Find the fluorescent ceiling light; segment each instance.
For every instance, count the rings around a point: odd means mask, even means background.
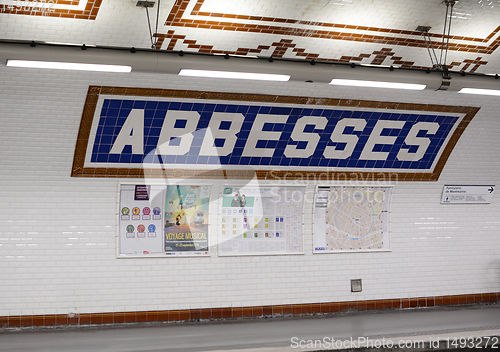
[[[178,75],[185,76],[203,77],[216,78],[244,79],[256,80],[277,81],[287,81],[291,78],[289,75],[271,74],[257,73],[241,72],[219,71],[204,70],[188,69],[181,69]]]
[[[6,66],[12,67],[35,68],[53,69],[76,70],[90,71],[109,72],[115,72],[126,73],[131,72],[132,68],[131,66],[96,64],[62,62],[33,61],[23,60],[7,60]]]
[[[500,96],[500,90],[485,89],[471,88],[463,88],[457,93],[476,94],[485,95],[489,95]]]
[[[333,79],[329,84],[335,85],[350,86],[363,87],[386,88],[399,89],[422,90],[426,88],[426,85],[421,84],[399,83],[390,82],[372,81],[357,80],[339,79]]]

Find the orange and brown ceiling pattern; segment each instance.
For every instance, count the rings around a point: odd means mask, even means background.
[[[100,8],[102,0],[90,0],[86,1],[80,0],[31,0],[25,1],[12,0],[0,2],[0,13],[17,15],[40,16],[45,16],[65,18],[91,20],[95,20]]]
[[[423,68],[432,66],[422,33],[416,30],[417,26],[431,26],[430,37],[436,50],[443,44],[443,30],[446,7],[442,0],[419,0],[411,2],[401,0],[156,0],[155,6],[148,10],[154,39],[150,38],[147,13],[144,8],[136,6],[137,0],[0,0],[0,33],[7,35],[1,39],[13,39],[63,42],[67,43],[149,48],[153,44],[156,49],[192,51],[219,54],[245,55],[358,63]],[[500,73],[500,0],[462,0],[455,3],[446,64],[454,71]],[[158,29],[155,26],[158,4],[160,3]]]

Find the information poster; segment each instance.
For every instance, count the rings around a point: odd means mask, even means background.
[[[224,187],[221,199],[221,212],[219,220],[219,256],[256,255],[283,254],[303,254],[303,211],[304,187],[273,187],[247,186],[245,187]]]
[[[118,252],[119,256],[143,256],[163,254],[163,192],[164,186],[142,185],[134,185],[120,184],[119,219],[118,233],[119,241],[119,248]]]
[[[376,251],[390,250],[390,237],[389,224],[390,202],[392,187],[331,186],[319,186],[316,193],[314,215],[314,253],[351,252]]]
[[[170,255],[208,255],[209,251],[208,230],[208,220],[210,191],[211,187],[206,185],[199,186],[173,185],[166,188],[164,220],[165,242],[165,254]]]

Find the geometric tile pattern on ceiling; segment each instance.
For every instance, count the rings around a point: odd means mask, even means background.
[[[421,32],[397,29],[370,27],[336,23],[306,21],[295,19],[269,17],[202,11],[202,7],[206,0],[176,0],[167,18],[165,25],[169,26],[231,31],[304,37],[375,43],[389,45],[395,45],[425,48],[426,45]],[[500,46],[500,26],[498,26],[484,38],[480,38],[460,36],[450,36],[449,51],[461,51],[478,53],[487,55],[492,53]],[[440,46],[443,35],[436,33],[429,33],[434,42],[434,46]],[[306,26],[310,28],[300,28]]]
[[[178,50],[184,47],[193,51],[218,54],[255,55],[264,53],[273,57],[294,57],[308,60],[368,63],[374,65],[389,64],[403,67],[420,68],[430,68],[429,59],[418,64],[395,53],[400,48],[421,50],[428,50],[421,32],[414,30],[358,25],[331,22],[309,21],[292,18],[263,16],[235,13],[213,12],[207,4],[215,4],[209,0],[176,0],[167,17],[165,25],[168,29],[166,33],[155,33],[157,49]],[[448,68],[468,72],[476,72],[482,66],[488,64],[488,56],[495,52],[500,44],[500,27],[496,23],[484,37],[457,35],[450,36],[448,46],[450,52],[469,54],[467,57],[447,63]],[[198,38],[188,37],[181,29],[233,32],[240,35],[244,33],[263,37],[258,46],[242,46],[232,50],[204,42]],[[359,52],[354,55],[342,55],[337,57],[323,56],[314,51],[314,47],[300,46],[293,39],[315,38],[325,41],[335,41],[383,45],[377,50]],[[443,42],[443,33],[430,33],[429,35],[435,48],[440,48]]]
[[[397,0],[163,0],[148,11],[154,23],[159,6],[159,26],[155,35],[157,49],[249,56],[256,55],[267,57],[288,58],[333,62],[352,62],[375,65],[391,65],[412,68],[428,68],[432,65],[422,33],[416,30],[417,25],[429,25],[433,45],[439,52],[444,38],[442,34],[445,6],[441,0],[416,0],[409,2]],[[47,41],[110,46],[146,48],[151,47],[145,9],[136,6],[137,0],[0,0],[0,39]],[[452,28],[446,65],[453,70],[481,73],[500,73],[500,28],[499,24],[500,12],[500,0],[462,0],[457,2]]]
[[[90,20],[95,20],[99,11],[102,1],[103,0],[36,0],[34,1],[0,0],[0,13],[19,15],[38,16],[57,17]]]
[[[297,47],[291,39],[282,39],[278,42],[274,42],[269,45],[259,45],[255,48],[246,48],[240,47],[235,51],[231,51],[216,49],[211,45],[206,45],[198,44],[196,40],[187,39],[185,35],[176,35],[172,29],[165,34],[156,35],[159,39],[156,45],[158,49],[174,50],[178,42],[185,44],[188,48],[198,52],[217,54],[239,55],[260,54],[271,49],[271,53],[270,57],[277,58],[282,58],[288,50],[292,52],[296,57],[308,60],[331,62],[342,62],[347,63],[352,62],[356,62],[364,64],[379,65],[384,64],[407,68],[425,69],[429,66],[420,66],[411,61],[404,61],[401,56],[396,56],[393,48],[384,48],[368,53],[362,53],[357,56],[342,56],[339,58],[324,58],[314,53],[307,53],[306,49]],[[480,67],[489,63],[482,60],[482,56],[474,59],[466,59],[461,62],[453,62],[446,64],[449,69],[472,73],[477,71]],[[166,39],[169,44],[164,44]]]

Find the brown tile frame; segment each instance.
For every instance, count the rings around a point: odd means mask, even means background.
[[[421,32],[395,29],[361,26],[322,22],[303,21],[293,19],[218,13],[202,12],[201,8],[205,0],[198,0],[190,15],[211,17],[225,19],[234,19],[266,22],[268,23],[260,25],[239,23],[235,22],[196,20],[182,18],[187,7],[191,0],[176,0],[164,24],[169,27],[174,26],[207,29],[244,32],[270,34],[340,40],[415,47],[426,48],[426,44]],[[470,41],[470,44],[461,44],[450,42],[448,48],[452,51],[474,52],[484,54],[492,54],[500,45],[500,35],[488,45],[478,45],[474,43],[487,43],[500,32],[500,25],[485,38],[478,38],[458,36],[452,36],[450,40]],[[321,29],[311,29],[293,28],[268,25],[269,22],[276,23],[284,23],[316,26]],[[429,36],[438,40],[432,44],[440,47],[439,41],[444,35],[430,32]],[[361,30],[364,34],[346,32],[342,32],[342,29]],[[402,35],[397,37],[378,35],[373,35],[372,33],[384,34],[388,33]],[[408,35],[421,37],[423,39],[408,39]],[[336,28],[340,31],[326,30],[322,28]]]
[[[85,9],[81,11],[75,10],[54,9],[53,11],[39,11],[25,10],[14,7],[15,8],[9,8],[9,5],[0,5],[0,13],[19,15],[39,16],[54,17],[59,17],[89,20],[95,20],[99,11],[100,7],[102,3],[102,0],[88,0]],[[54,4],[69,5],[78,5],[81,0],[53,0]]]
[[[422,297],[360,301],[334,302],[266,306],[211,308],[202,308],[187,310],[176,310],[100,313],[87,313],[70,316],[65,314],[49,315],[0,316],[0,329],[7,328],[54,326],[72,326],[114,324],[135,323],[172,322],[195,322],[201,320],[251,319],[266,317],[295,316],[309,316],[351,311],[364,311],[415,308],[428,308],[440,306],[462,306],[466,305],[496,303],[500,301],[500,292]]]
[[[444,167],[449,156],[464,130],[480,108],[476,107],[453,106],[372,101],[308,97],[216,92],[185,90],[100,86],[89,86],[76,142],[71,177],[108,177],[131,178],[192,178],[219,179],[249,179],[254,178],[270,180],[279,180],[310,179],[329,180],[402,181],[437,181]],[[309,171],[301,170],[279,170],[216,170],[212,171],[185,169],[170,169],[166,170],[156,169],[85,167],[85,157],[96,106],[100,94],[127,96],[141,96],[217,100],[251,102],[262,102],[282,104],[323,105],[335,107],[364,108],[457,113],[465,113],[464,117],[449,140],[433,171],[426,173],[389,172]]]

